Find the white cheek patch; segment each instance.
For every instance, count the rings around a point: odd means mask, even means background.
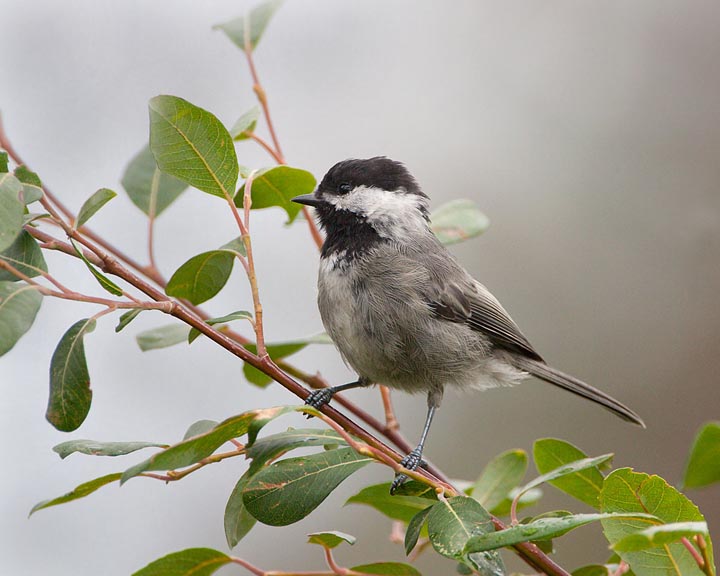
[[[428,228],[428,224],[423,215],[427,208],[427,201],[419,195],[407,193],[403,190],[389,191],[374,187],[359,186],[346,195],[338,196],[326,196],[326,200],[338,209],[352,212],[365,218],[381,237],[400,240],[404,239]]]

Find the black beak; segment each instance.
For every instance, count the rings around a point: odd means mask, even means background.
[[[325,202],[319,198],[313,193],[307,194],[295,197],[291,201],[294,202],[310,206],[317,207]]]

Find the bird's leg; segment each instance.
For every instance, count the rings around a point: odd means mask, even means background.
[[[311,392],[305,400],[305,404],[318,409],[330,402],[335,393],[345,390],[354,388],[367,386],[373,383],[362,377],[361,377],[357,380],[346,384],[318,389]]]
[[[423,449],[427,438],[434,414],[439,405],[442,398],[442,391],[432,390],[428,395],[428,409],[424,425],[418,445],[406,456],[399,463],[406,469],[414,471],[420,466],[424,465],[422,458]],[[390,493],[394,494],[400,486],[408,480],[407,475],[400,473],[395,476],[390,489]]]

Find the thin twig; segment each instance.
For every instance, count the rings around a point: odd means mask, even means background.
[[[380,390],[384,408],[386,424],[387,430],[399,430],[399,423],[395,415],[390,390],[387,386],[380,386]]]
[[[264,139],[259,136],[254,132],[248,133],[248,137],[254,141],[270,154],[277,164],[285,164],[284,160]]]

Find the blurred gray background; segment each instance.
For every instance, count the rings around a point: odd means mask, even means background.
[[[382,154],[404,161],[436,204],[461,196],[475,200],[493,222],[487,234],[453,249],[462,262],[498,296],[540,352],[552,363],[608,391],[640,412],[649,426],[645,431],[626,425],[602,409],[539,382],[473,395],[446,394],[426,454],[454,478],[474,479],[489,457],[509,448],[530,449],[536,437],[566,438],[592,455],[615,451],[615,463],[679,482],[690,442],[702,422],[720,417],[717,358],[720,345],[720,4],[710,1],[458,1],[295,1],[280,9],[257,50],[256,59],[288,161],[319,176],[338,159]],[[132,335],[168,320],[149,312],[117,336],[112,318],[104,318],[86,343],[94,391],[93,409],[84,425],[70,436],[56,431],[44,420],[49,359],[59,337],[75,321],[96,309],[46,299],[34,328],[1,362],[0,432],[4,448],[0,492],[0,574],[126,575],[164,554],[196,545],[225,549],[222,520],[225,502],[245,463],[235,460],[211,467],[172,485],[141,479],[102,490],[84,500],[26,517],[35,502],[61,494],[82,482],[129,466],[147,453],[114,460],[75,455],[62,462],[50,447],[67,439],[176,441],[190,423],[202,418],[221,419],[252,407],[298,402],[278,386],[262,391],[245,384],[238,361],[208,341],[142,354]],[[10,138],[32,168],[75,210],[99,186],[117,189],[125,164],[147,142],[147,100],[158,93],[179,95],[215,113],[228,126],[255,102],[242,53],[211,25],[241,15],[252,2],[1,0],[0,5],[0,106]],[[266,569],[321,569],[321,550],[305,545],[305,533],[336,528],[358,536],[358,543],[337,552],[340,564],[404,558],[401,547],[388,542],[390,523],[368,508],[340,505],[362,485],[391,479],[386,469],[371,466],[349,480],[310,517],[287,530],[259,526],[233,552]],[[316,251],[302,223],[286,228],[281,210],[255,212],[252,229],[270,341],[317,333],[322,327],[315,305]],[[237,235],[222,202],[193,190],[184,194],[158,221],[158,258],[166,276],[189,257]],[[93,227],[144,261],[146,232],[144,216],[122,195],[95,217]],[[607,558],[598,527],[588,527],[561,540],[557,558],[569,568]],[[351,377],[332,347],[313,347],[292,360],[339,383]],[[236,272],[226,292],[205,307],[215,315],[251,306],[246,281]],[[394,396],[405,435],[416,440],[425,410],[422,397]],[[98,288],[81,267],[65,258],[47,258],[57,277],[88,292]],[[720,535],[718,488],[690,493]],[[257,168],[272,162],[248,142],[238,146],[240,163]],[[538,511],[583,506],[549,488]],[[418,563],[425,574],[453,573],[452,562],[428,557]],[[364,407],[381,416],[378,392],[352,393]],[[303,424],[289,416],[274,428]],[[222,574],[243,573],[230,566]]]

